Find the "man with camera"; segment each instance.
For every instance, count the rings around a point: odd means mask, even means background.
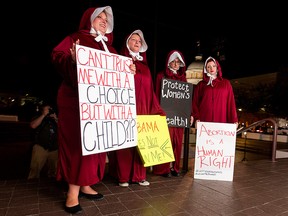
[[[45,104],[41,106],[39,114],[35,117],[34,117],[30,123],[30,127],[34,130],[33,137],[33,144],[32,154],[28,179],[32,179],[39,178],[41,174],[43,167],[47,168],[47,177],[55,177],[58,159],[57,125],[58,119],[56,114],[49,104]]]

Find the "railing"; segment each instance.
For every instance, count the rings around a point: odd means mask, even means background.
[[[266,122],[271,122],[274,126],[273,137],[272,156],[272,162],[276,162],[276,158],[277,142],[278,127],[276,121],[272,118],[267,118],[253,123],[247,127],[243,127],[237,130],[237,134],[240,134],[253,128],[257,126],[261,125]],[[185,128],[184,139],[183,159],[183,163],[182,170],[183,172],[187,172],[188,170],[189,151],[189,142],[190,128]]]
[[[274,127],[273,134],[273,138],[272,155],[272,162],[276,162],[276,158],[277,142],[278,127],[276,122],[275,120],[271,118],[267,118],[267,119],[260,120],[256,122],[253,123],[247,127],[244,127],[237,130],[237,134],[240,134],[246,131],[250,130],[250,129],[255,127],[261,125],[266,122],[270,122],[272,123]]]

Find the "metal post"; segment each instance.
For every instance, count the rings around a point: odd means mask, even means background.
[[[190,132],[190,128],[185,128],[184,133],[184,144],[183,155],[183,159],[182,172],[188,172],[188,168],[189,156],[189,140]]]
[[[246,156],[246,146],[247,136],[247,132],[245,131],[244,133],[245,139],[244,143],[245,141],[244,146],[244,156],[242,160],[243,161],[247,161]]]

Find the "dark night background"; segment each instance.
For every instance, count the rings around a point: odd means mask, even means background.
[[[9,15],[2,19],[3,27],[2,55],[4,57],[0,88],[1,91],[22,94],[26,93],[54,100],[56,96],[57,89],[61,79],[50,63],[50,55],[53,48],[67,35],[77,30],[80,19],[84,11],[91,6],[111,6],[114,14],[114,47],[119,50],[126,36],[136,29],[141,29],[144,33],[148,47],[147,56],[153,78],[156,72],[163,69],[167,53],[173,49],[178,49],[184,54],[187,66],[194,61],[195,55],[201,53],[204,59],[210,55],[214,56],[219,48],[225,55],[226,60],[222,65],[224,76],[230,79],[279,71],[279,68],[287,67],[287,35],[287,16],[284,5],[274,2],[253,4],[236,1],[229,3],[185,1],[180,0],[169,2],[154,0],[156,1],[88,1],[80,0],[70,1],[66,0],[60,1],[51,0],[46,2],[11,2],[12,6],[3,8],[3,12],[6,8]],[[200,49],[195,45],[200,41]]]

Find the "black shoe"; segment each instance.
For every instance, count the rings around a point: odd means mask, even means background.
[[[87,199],[94,200],[101,200],[105,197],[103,195],[99,193],[95,194],[87,194],[80,191],[79,193],[79,197],[86,197]]]
[[[73,214],[77,214],[82,212],[82,209],[79,203],[78,205],[70,207],[67,207],[65,204],[65,211],[68,213]]]
[[[173,169],[173,171],[171,168],[171,174],[176,177],[179,177],[181,175]]]
[[[165,173],[167,174],[162,174],[161,176],[166,178],[170,178],[171,177],[171,173]]]

